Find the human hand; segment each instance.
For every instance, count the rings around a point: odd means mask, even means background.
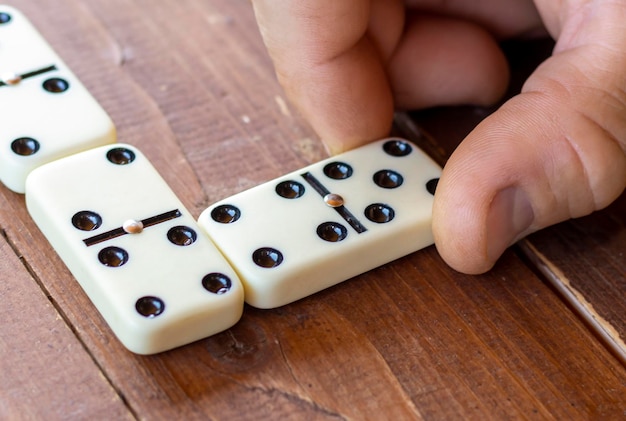
[[[499,39],[531,35],[546,29],[557,41],[553,56],[538,67],[523,86],[521,93],[508,101],[467,136],[448,161],[438,185],[433,212],[433,229],[438,250],[448,264],[460,272],[479,273],[489,270],[507,247],[529,233],[569,218],[582,216],[604,207],[617,198],[626,186],[626,4],[625,0],[535,0],[451,1],[435,0],[252,0],[259,26],[280,81],[290,97],[333,153],[388,135],[394,108],[413,108],[466,103],[485,105],[498,101],[508,85],[508,67],[497,43]]]

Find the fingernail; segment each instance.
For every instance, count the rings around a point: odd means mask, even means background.
[[[495,262],[505,250],[508,247],[521,238],[521,236],[530,226],[534,219],[534,212],[527,195],[523,190],[515,187],[508,187],[497,193],[491,204],[488,215],[487,226],[487,254],[491,262]]]

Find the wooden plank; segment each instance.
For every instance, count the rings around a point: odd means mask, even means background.
[[[82,343],[75,337],[63,319],[28,272],[2,234],[0,238],[0,334],[0,371],[2,380],[0,384],[0,419],[79,419],[111,417],[115,419],[133,419],[132,415],[122,400],[83,347]]]
[[[626,371],[545,284],[511,251],[490,274],[475,277],[462,275],[447,268],[432,248],[416,253],[296,303],[270,311],[246,307],[242,321],[229,331],[172,351],[149,357],[132,355],[120,345],[26,213],[22,197],[0,187],[0,224],[98,365],[138,418],[292,419],[389,418],[409,419],[618,418],[626,407],[624,392]],[[286,104],[258,35],[248,0],[183,0],[175,2],[134,1],[58,0],[54,11],[38,0],[13,2],[30,16],[112,116],[122,140],[140,147],[196,216],[209,203],[325,157],[325,151],[303,120]],[[45,408],[45,399],[36,404]]]

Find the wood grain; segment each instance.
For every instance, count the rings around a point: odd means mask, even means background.
[[[0,371],[2,380],[0,384],[0,419],[60,419],[65,417],[79,419],[110,417],[117,419],[131,419],[132,415],[87,351],[69,328],[62,316],[44,294],[44,292],[22,263],[3,234],[0,238],[0,343]]]
[[[28,403],[34,414],[45,414],[50,404],[62,408],[50,418],[71,418],[71,402],[90,402],[94,412],[145,419],[617,419],[626,412],[626,370],[579,318],[514,250],[508,251],[492,272],[481,276],[464,276],[446,267],[432,246],[280,309],[260,310],[246,306],[242,321],[226,332],[165,353],[147,357],[130,354],[119,343],[29,217],[21,196],[0,187],[0,225],[12,247],[0,244],[2,257],[16,251],[33,275],[26,274],[13,254],[13,264],[0,266],[0,276],[26,278],[28,287],[14,285],[14,299],[1,298],[3,315],[18,314],[27,304],[24,294],[47,298],[64,317],[54,320],[81,346],[64,351],[69,362],[88,355],[92,370],[68,369],[63,380],[79,384],[99,370],[105,392],[96,392],[98,381],[84,391],[55,387],[57,370],[27,371],[30,363],[14,354],[10,359],[16,384],[40,383],[48,391]],[[176,1],[19,0],[11,3],[25,12],[108,111],[118,127],[119,139],[140,147],[195,216],[210,203],[313,162],[327,155],[312,131],[284,98],[260,39],[248,0],[186,0]],[[24,326],[37,326],[39,316],[26,311],[24,325],[2,324],[2,346],[12,350],[36,342],[28,351],[37,361],[45,361],[45,349],[56,342],[44,331],[24,332]],[[23,395],[1,394],[9,415],[20,414]],[[572,263],[565,258],[557,264],[562,269]],[[1,365],[3,380],[10,368]]]

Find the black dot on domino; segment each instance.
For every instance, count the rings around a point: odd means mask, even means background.
[[[395,139],[396,140],[391,140],[386,142],[383,146],[383,150],[388,154],[392,156],[399,157],[405,156],[409,155],[412,151],[411,145],[404,141]]]
[[[170,242],[176,245],[181,246],[188,246],[192,244],[196,241],[197,237],[196,231],[189,227],[185,226],[175,226],[168,231],[167,236]]]
[[[143,316],[149,318],[153,318],[164,312],[165,306],[164,302],[160,299],[156,297],[152,296],[146,296],[137,300],[135,307],[137,312]]]
[[[265,248],[260,248],[255,251],[252,256],[254,263],[261,267],[266,268],[274,268],[280,265],[283,260],[283,256],[281,252],[275,249],[267,247],[263,247]]]
[[[60,93],[64,92],[69,89],[69,83],[65,80],[61,78],[51,78],[44,81],[42,85],[45,90],[52,93]]]
[[[339,223],[333,222],[326,222],[319,225],[317,229],[317,233],[320,238],[326,241],[331,242],[337,242],[341,241],[347,237],[348,233],[346,227]]]
[[[85,210],[77,212],[72,218],[72,223],[74,227],[80,230],[85,231],[91,231],[95,230],[101,226],[102,222],[102,217],[98,214],[92,211]]]
[[[125,148],[113,148],[107,152],[106,156],[109,161],[114,164],[119,165],[126,165],[132,163],[136,158],[135,154],[132,150]]]
[[[402,175],[395,171],[386,169],[385,170],[381,170],[375,173],[373,177],[374,182],[381,188],[391,189],[399,187],[403,184],[403,179]]]
[[[4,12],[0,12],[0,25],[5,24],[10,22],[12,18],[10,14]]]
[[[368,206],[365,210],[365,216],[371,221],[377,223],[385,223],[389,222],[394,219],[395,215],[395,211],[388,205],[380,203],[376,203]]]
[[[291,199],[296,199],[302,196],[305,191],[305,187],[300,183],[292,180],[288,180],[280,183],[276,186],[275,190],[278,195],[284,198]]]
[[[123,249],[119,247],[111,246],[103,249],[99,252],[98,257],[99,261],[104,265],[110,267],[120,267],[124,265],[128,261],[129,257],[128,253]]]
[[[345,163],[341,162],[331,162],[324,167],[323,171],[326,176],[332,179],[340,180],[342,179],[346,179],[352,176],[353,170],[351,166]]]
[[[241,214],[240,210],[236,206],[226,204],[218,206],[211,211],[211,216],[214,221],[225,224],[236,222],[240,218]]]
[[[429,193],[433,195],[434,195],[439,181],[439,178],[435,178],[430,180],[426,183],[426,188]]]
[[[220,295],[225,293],[229,291],[232,286],[232,282],[229,277],[223,274],[215,272],[207,275],[202,279],[202,284],[205,289],[210,292],[216,294]]]
[[[38,141],[32,138],[27,137],[23,137],[14,140],[11,144],[11,148],[14,153],[21,156],[29,156],[34,154],[38,152],[40,148],[40,145]]]

